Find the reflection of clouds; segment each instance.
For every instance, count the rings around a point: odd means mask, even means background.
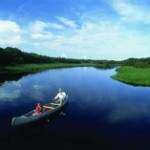
[[[15,90],[11,91],[13,90],[1,89],[0,92],[0,101],[3,100],[7,101],[5,100],[10,101],[11,101],[16,98],[20,97],[21,93],[20,90]]]
[[[78,107],[83,110],[87,110],[92,109],[96,106],[97,106],[99,102],[98,102],[96,98],[95,100],[95,97],[91,95],[87,95],[85,99],[85,96],[81,97],[83,96],[79,97],[82,99],[78,104]]]
[[[79,109],[82,111],[88,111],[88,114],[90,110],[91,112],[91,114],[95,114],[96,112],[98,115],[99,112],[103,107],[104,106],[106,105],[106,102],[103,101],[105,101],[103,97],[104,96],[98,95],[97,96],[95,91],[92,91],[88,93],[83,93],[82,88],[78,91],[79,95],[79,100],[78,98],[74,100],[79,102],[77,102],[78,106],[78,110]]]
[[[121,122],[127,120],[129,120],[137,118],[141,119],[139,118],[143,117],[150,118],[149,115],[150,117],[150,112],[149,108],[145,105],[140,103],[136,104],[130,104],[132,105],[128,104],[129,105],[122,106],[118,108],[114,108],[114,110],[111,110],[113,111],[109,114],[108,118],[108,122],[109,121],[113,123]]]
[[[33,85],[32,88],[36,90],[37,90],[41,89],[41,85],[37,84],[35,85]]]
[[[21,95],[21,91],[20,86],[21,88],[21,82],[17,81],[11,81],[9,82],[5,82],[0,88],[0,101],[13,101],[15,99],[20,97]]]
[[[39,90],[37,91],[31,91],[32,94],[31,95],[32,99],[39,100],[41,101],[45,99],[45,94],[41,91],[43,90]]]
[[[85,72],[87,69],[87,67],[82,68],[84,69]]]
[[[43,91],[45,88],[45,86],[44,85],[36,84],[31,83],[33,82],[28,82],[21,80],[18,81],[16,82],[17,81],[5,82],[5,84],[2,84],[4,85],[0,87],[0,99],[1,103],[3,101],[12,101],[17,98],[21,97],[22,94],[27,96],[31,98],[36,100],[40,100],[40,101],[45,99],[45,95],[44,95]]]
[[[99,117],[104,113],[104,121],[106,121],[110,123],[119,123],[128,121],[132,121],[139,120],[143,118],[145,118],[147,121],[150,120],[150,103],[147,96],[143,97],[149,92],[149,89],[145,90],[143,87],[143,93],[141,88],[137,89],[137,87],[129,87],[127,91],[120,92],[118,93],[119,90],[116,91],[112,89],[109,90],[107,87],[108,92],[107,91],[99,92],[101,93],[96,92],[91,89],[91,90],[92,91],[83,93],[82,89],[78,90],[78,98],[73,100],[77,101],[78,107],[83,112],[87,111],[87,114],[91,112],[91,115]],[[113,92],[109,96],[110,91]],[[131,92],[131,89],[132,88],[133,92]],[[85,91],[89,91],[88,89]],[[108,97],[107,94],[107,92],[108,93]],[[98,118],[101,119],[103,118]]]
[[[31,94],[31,97],[36,100],[40,100],[40,101],[45,99],[45,94],[43,92],[45,88],[44,84],[43,86],[40,84],[35,84],[33,85],[32,86],[32,90],[30,90]]]
[[[13,81],[12,83],[15,84],[13,85],[20,88],[21,86],[21,82],[18,81],[18,82]]]

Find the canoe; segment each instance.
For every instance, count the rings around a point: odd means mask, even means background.
[[[50,118],[61,112],[64,108],[68,102],[68,95],[63,101],[61,105],[59,105],[59,104],[55,102],[51,102],[47,104],[43,105],[43,109],[41,114],[37,115],[35,115],[35,110],[33,110],[20,116],[14,117],[12,118],[11,122],[11,126],[13,127],[27,125],[38,122],[39,121],[44,120],[48,118]]]

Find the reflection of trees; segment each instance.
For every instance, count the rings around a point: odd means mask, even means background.
[[[15,80],[16,81],[20,79],[21,77],[25,75],[26,74],[0,74],[0,85],[1,85],[6,81],[14,81]]]

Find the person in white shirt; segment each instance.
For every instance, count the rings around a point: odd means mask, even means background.
[[[59,101],[59,105],[61,105],[63,100],[65,99],[66,95],[66,93],[60,88],[59,87],[58,94],[52,99],[54,100],[58,100]]]

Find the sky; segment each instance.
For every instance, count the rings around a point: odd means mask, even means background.
[[[16,47],[26,52],[30,52],[55,57],[60,57],[84,59],[97,59],[118,60],[122,60],[133,57],[136,58],[150,57],[150,0],[0,0],[0,47],[4,48],[7,47]]]

